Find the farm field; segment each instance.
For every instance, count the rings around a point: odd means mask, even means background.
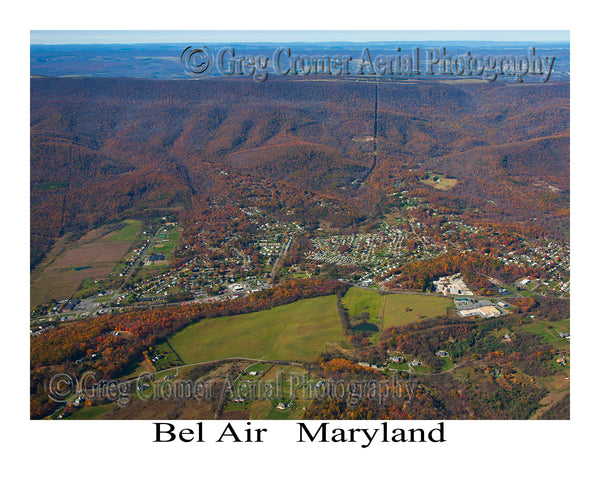
[[[47,302],[52,299],[60,300],[70,298],[84,279],[101,279],[106,278],[129,249],[141,227],[142,223],[136,220],[127,220],[119,225],[118,229],[108,226],[103,226],[93,230],[74,243],[64,243],[64,249],[49,262],[33,273],[30,288],[31,295],[30,302],[31,307]]]
[[[428,295],[396,294],[388,294],[384,296],[372,290],[356,288],[350,288],[343,298],[343,303],[350,316],[357,316],[366,311],[370,315],[369,322],[375,323],[384,329],[391,327],[415,322],[421,319],[446,314],[448,309],[453,306],[452,299]],[[383,314],[383,326],[381,324]]]
[[[448,298],[429,295],[393,294],[386,295],[384,313],[384,329],[394,326],[402,325],[415,322],[421,319],[435,317],[439,315],[446,315],[448,308],[453,307],[453,301]]]
[[[326,348],[327,343],[339,345],[346,340],[337,313],[335,296],[326,296],[303,300],[263,311],[239,315],[206,319],[175,334],[169,340],[170,344],[183,360],[187,364],[236,356],[272,360],[288,360],[311,361]]]
[[[377,292],[372,290],[357,288],[350,288],[344,296],[342,302],[345,308],[347,308],[349,316],[356,317],[365,312],[369,314],[369,322],[380,325],[382,319],[381,315],[382,311],[384,297]]]

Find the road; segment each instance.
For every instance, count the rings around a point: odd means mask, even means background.
[[[121,293],[123,286],[127,280],[132,274],[140,265],[141,262],[145,261],[148,257],[157,240],[157,237],[161,231],[166,227],[162,226],[163,227],[159,228],[152,238],[147,244],[144,248],[144,252],[138,256],[132,266],[128,269],[127,273],[123,276],[123,280],[120,287],[116,291],[110,300],[109,303],[115,300]]]
[[[291,236],[286,245],[277,259],[273,266],[268,282],[268,284],[272,284],[272,282],[275,277],[275,273],[277,268],[280,261],[285,255],[289,249],[290,246],[293,239]]]

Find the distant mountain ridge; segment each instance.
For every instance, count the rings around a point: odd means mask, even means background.
[[[274,79],[262,84],[250,80],[206,79],[199,81],[86,78],[35,78],[31,80],[31,209],[32,265],[38,263],[57,237],[69,231],[82,233],[97,224],[168,208],[207,210],[209,204],[243,204],[293,214],[298,221],[326,220],[342,226],[353,224],[362,216],[381,214],[391,194],[404,190],[477,218],[524,225],[536,218],[535,225],[558,235],[568,234],[569,208],[569,82],[538,84],[436,82],[378,82],[377,163],[373,165],[375,88],[374,82],[322,81]],[[455,188],[442,192],[419,182],[429,170],[458,179]]]

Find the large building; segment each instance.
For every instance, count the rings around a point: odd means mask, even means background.
[[[445,277],[441,277],[436,281],[432,282],[436,287],[436,291],[444,294],[445,295],[473,295],[462,278],[461,272],[453,275]]]

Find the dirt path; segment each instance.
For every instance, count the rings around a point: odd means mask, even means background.
[[[569,390],[561,392],[554,392],[550,393],[540,400],[540,404],[543,405],[537,409],[529,419],[540,419],[542,414],[547,411],[555,404],[561,400],[565,395],[569,393]]]
[[[385,306],[386,300],[387,295],[382,295],[383,297],[381,312],[380,317],[381,317],[381,321],[380,330],[382,333],[384,330],[385,321],[384,323]]]

